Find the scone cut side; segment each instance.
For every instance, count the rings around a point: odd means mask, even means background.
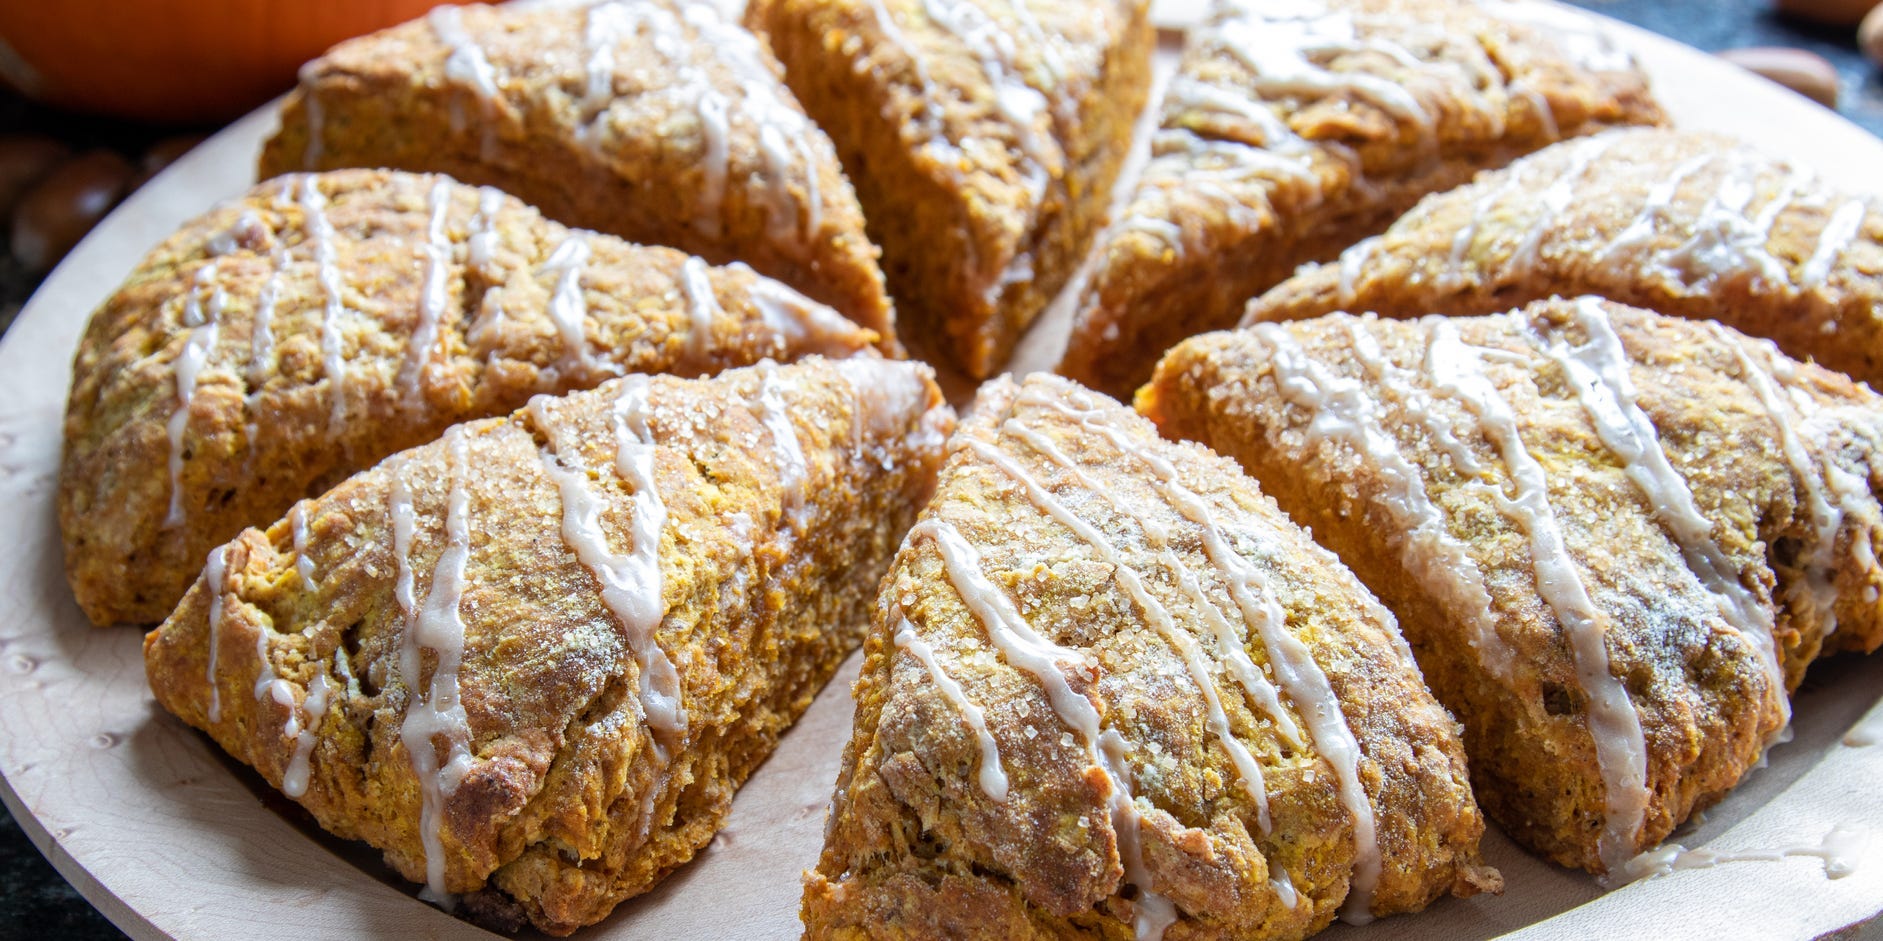
[[[1883,639],[1876,552],[1883,530],[1876,494],[1883,481],[1883,405],[1868,388],[1718,325],[1687,322],[1587,297],[1543,302],[1500,316],[1399,321],[1344,315],[1202,335],[1168,353],[1136,404],[1166,435],[1205,443],[1237,459],[1283,507],[1351,566],[1397,616],[1437,697],[1463,719],[1479,802],[1521,844],[1562,864],[1622,877],[1631,859],[1733,788],[1781,735],[1789,717],[1788,693],[1825,649],[1874,649]]]
[[[1302,263],[1324,261],[1382,229],[1426,194],[1444,191],[1551,143],[1613,127],[1664,122],[1642,70],[1580,14],[1502,0],[1322,0],[1280,4],[1247,0],[1215,0],[1205,25],[1190,33],[1176,76],[1165,95],[1149,163],[1126,206],[1097,239],[1095,269],[1079,298],[1072,338],[1058,371],[1115,395],[1127,396],[1148,378],[1159,354],[1187,336],[1234,325],[1246,302],[1286,278]]]
[[[1718,321],[1739,331],[1773,340],[1793,359],[1810,360],[1875,385],[1883,376],[1883,209],[1874,198],[1841,192],[1815,175],[1729,138],[1692,131],[1622,130],[1546,149],[1458,189],[1421,202],[1377,238],[1354,245],[1336,262],[1307,269],[1249,304],[1244,323],[1308,318],[1338,310],[1374,311],[1386,316],[1491,314],[1547,297],[1591,294],[1672,316]]]
[[[1344,913],[1352,920],[1420,909],[1439,897],[1501,887],[1501,877],[1478,861],[1482,821],[1472,795],[1456,722],[1428,694],[1390,616],[1337,561],[1285,518],[1232,463],[1193,445],[1167,442],[1128,409],[1053,375],[989,382],[949,446],[938,490],[883,580],[855,694],[857,708],[817,869],[808,874],[802,914],[809,938],[1231,937],[1302,938]]]
[[[438,173],[512,193],[561,223],[612,234],[637,243],[673,246],[719,265],[741,260],[874,330],[884,353],[895,353],[894,312],[853,190],[825,133],[812,123],[779,77],[779,65],[756,37],[721,17],[715,4],[677,0],[589,0],[585,2],[444,6],[415,21],[340,44],[302,69],[300,85],[283,103],[280,128],[266,143],[259,163],[262,178],[297,170],[379,167]]]
[[[632,371],[701,375],[762,360],[870,353],[875,334],[740,264],[719,268],[675,250],[640,246],[551,223],[513,198],[437,176],[359,170],[281,177],[193,220],[152,251],[92,317],[75,355],[58,500],[69,582],[87,615],[98,624],[161,621],[200,572],[209,550],[397,450],[434,440],[454,422],[507,413],[537,394],[583,389]]]
[[[882,247],[887,284],[900,309],[904,338],[923,358],[947,363],[978,380],[999,371],[1022,334],[1071,277],[1099,227],[1149,88],[1155,33],[1145,0],[1036,0],[1025,3],[899,0],[753,0],[745,16],[784,63],[786,80],[810,114],[830,135],[861,200],[872,236]]]
[[[145,639],[146,671],[158,702],[303,805],[327,831],[378,847],[394,870],[486,922],[523,921],[557,936],[594,922],[695,855],[725,820],[734,793],[860,640],[878,579],[932,487],[953,417],[924,365],[874,359],[811,360],[796,365],[747,367],[699,381],[634,375],[561,398],[539,397],[511,417],[455,425],[440,441],[397,454],[263,530],[251,529],[210,554],[207,570],[172,617]]]

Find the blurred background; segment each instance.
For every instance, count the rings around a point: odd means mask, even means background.
[[[4,332],[45,275],[81,237],[123,199],[218,128],[289,89],[300,64],[339,40],[415,18],[437,0],[322,0],[315,2],[112,0],[0,0],[0,334]],[[1883,9],[1874,0],[1573,0],[1580,7],[1638,25],[1739,63],[1836,110],[1873,134],[1883,134]],[[0,807],[0,938],[117,939],[125,937],[61,878],[11,817]]]

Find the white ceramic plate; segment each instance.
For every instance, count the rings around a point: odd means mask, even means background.
[[[250,185],[258,145],[275,123],[266,109],[223,131],[129,199],[47,279],[0,346],[0,642],[0,798],[62,874],[133,938],[198,940],[252,936],[258,927],[294,940],[492,937],[415,900],[412,887],[388,878],[373,852],[324,837],[199,735],[155,708],[143,679],[139,631],[90,629],[65,587],[53,501],[70,356],[86,318],[148,249],[180,224]],[[1485,853],[1508,877],[1505,895],[1442,903],[1429,912],[1359,929],[1338,927],[1323,937],[1476,939],[1512,933],[1525,938],[1655,937],[1809,939],[1868,920],[1883,908],[1883,748],[1841,743],[1866,710],[1883,719],[1883,659],[1843,658],[1816,666],[1796,702],[1797,738],[1680,840],[1728,852],[1816,845],[1834,827],[1871,850],[1852,853],[1856,871],[1833,881],[1820,860],[1804,856],[1686,871],[1602,895],[1587,877],[1535,861],[1492,832]],[[583,938],[796,938],[799,873],[817,858],[824,810],[850,720],[854,657],[739,795],[728,826],[707,850],[650,894],[626,904]],[[1883,191],[1883,142],[1800,97],[1665,39],[1612,22],[1606,26],[1651,69],[1658,95],[1683,127],[1734,133],[1853,190]],[[1031,336],[1020,362],[1037,368],[1054,361],[1066,329],[1062,309]],[[1182,16],[1195,0],[1159,0],[1161,16]]]

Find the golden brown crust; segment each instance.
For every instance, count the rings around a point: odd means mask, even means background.
[[[535,394],[586,388],[627,371],[697,375],[771,358],[866,352],[876,336],[744,267],[712,268],[671,249],[641,247],[551,223],[514,199],[435,177],[384,171],[344,171],[274,180],[190,223],[146,256],[121,289],[94,314],[75,359],[58,498],[69,581],[94,623],[155,622],[167,615],[214,547],[394,451],[431,440],[454,422],[508,412]],[[187,404],[180,394],[179,370],[201,355]]]
[[[673,246],[720,264],[741,260],[835,308],[881,335],[884,352],[894,352],[894,316],[860,209],[826,136],[809,121],[777,76],[778,64],[749,33],[716,17],[711,4],[678,5],[668,0],[637,0],[633,4],[465,6],[341,44],[303,69],[301,84],[283,104],[280,130],[264,145],[259,175],[364,166],[444,173],[462,181],[501,187],[562,223],[612,234],[639,243]]]
[[[1033,0],[1022,9],[1005,4],[925,4],[915,0],[755,0],[746,15],[786,64],[786,78],[810,114],[829,132],[866,208],[870,231],[883,248],[885,274],[903,313],[907,337],[929,358],[949,361],[978,379],[998,371],[1024,330],[1070,278],[1101,221],[1150,82],[1150,56],[1155,38],[1144,0]]]
[[[1883,639],[1874,549],[1883,538],[1875,492],[1883,483],[1883,419],[1874,395],[1835,373],[1789,362],[1766,345],[1729,331],[1590,300],[1543,302],[1507,316],[1406,322],[1338,316],[1194,337],[1168,354],[1137,403],[1166,434],[1201,441],[1237,458],[1287,510],[1341,556],[1399,617],[1434,691],[1465,723],[1479,801],[1518,841],[1566,865],[1604,869],[1598,850],[1609,792],[1590,727],[1601,690],[1580,680],[1572,612],[1541,594],[1577,579],[1598,609],[1609,676],[1621,678],[1645,736],[1647,807],[1644,827],[1622,851],[1646,849],[1739,781],[1783,720],[1785,688],[1796,684],[1832,630],[1850,645],[1869,649]],[[1521,445],[1538,465],[1572,571],[1541,588],[1550,557],[1533,535],[1545,526],[1521,510],[1526,490],[1490,423],[1469,402],[1448,332],[1480,352],[1481,369],[1512,411]],[[1648,483],[1648,456],[1632,462],[1602,435],[1620,423],[1621,405],[1603,425],[1592,417],[1611,381],[1569,376],[1567,362],[1600,363],[1599,311],[1624,351],[1626,380],[1649,428],[1640,453],[1662,452],[1681,485]],[[1710,531],[1680,536],[1680,490]]]
[[[1166,442],[1127,409],[1054,376],[1034,375],[1021,387],[1003,379],[984,387],[971,417],[953,439],[937,494],[883,582],[858,684],[855,735],[847,746],[821,862],[807,877],[803,916],[811,938],[1126,938],[1154,895],[1172,901],[1181,917],[1170,937],[1300,938],[1326,925],[1349,894],[1361,824],[1342,802],[1329,733],[1306,717],[1319,705],[1360,747],[1356,780],[1385,864],[1371,908],[1377,914],[1416,910],[1448,892],[1467,894],[1499,883],[1476,859],[1482,824],[1471,795],[1455,721],[1429,697],[1387,614],[1343,567],[1284,517],[1231,463],[1194,446]],[[1095,759],[1089,732],[1064,712],[1047,674],[1063,678],[1070,701],[1092,708],[1122,759]],[[1261,615],[1233,598],[1238,583],[1252,605],[1278,604],[1276,628],[1306,646],[1299,655],[1273,653],[1262,637]],[[1214,563],[1193,506],[1203,506],[1250,580]],[[1323,677],[1337,702],[1299,698],[1284,670]],[[1026,667],[1024,629],[1038,632],[1054,667]],[[989,749],[1006,783],[1004,798],[987,785]],[[983,745],[967,715],[977,708],[992,739]],[[1258,775],[1245,778],[1231,745],[1248,753]],[[1253,689],[1283,687],[1274,712]],[[1257,680],[1234,673],[1230,651],[1245,658]],[[1169,461],[1175,485],[1164,485],[1150,461]],[[1009,603],[1021,624],[984,613]],[[1111,804],[1123,792],[1141,825]],[[1177,509],[1178,489],[1195,493],[1191,511]]]
[[[539,929],[559,935],[595,921],[693,855],[723,822],[734,792],[859,639],[867,603],[902,533],[931,489],[952,417],[924,366],[871,359],[812,361],[793,366],[738,369],[711,380],[633,377],[455,429],[442,441],[402,453],[307,504],[312,585],[302,580],[290,522],[245,532],[227,548],[221,584],[199,579],[175,615],[146,639],[146,667],[157,701],[281,787],[295,761],[297,727],[314,728],[303,805],[332,833],[373,843],[407,879],[427,878],[428,797],[436,798],[445,887],[454,894],[493,888],[512,898]],[[463,637],[455,687],[465,731],[424,734],[427,710],[451,711],[440,683],[454,617]],[[587,493],[609,563],[583,557],[569,531]],[[466,748],[461,784],[414,770],[413,740],[449,766],[447,743]],[[656,597],[625,563],[646,525],[657,526]],[[658,726],[662,669],[675,670],[682,723]],[[637,647],[634,612],[658,604],[653,654]],[[647,455],[655,505],[625,467]],[[619,595],[601,595],[600,567],[617,566]],[[451,595],[452,551],[464,550],[461,594]],[[333,702],[317,716],[310,695],[323,686]],[[409,542],[398,531],[402,506],[412,514]],[[800,457],[775,436],[793,435]]]
[[[1669,315],[1721,322],[1752,335],[1771,338],[1793,358],[1810,359],[1872,384],[1883,377],[1883,212],[1874,201],[1840,193],[1807,173],[1721,136],[1664,130],[1626,130],[1593,141],[1558,145],[1417,206],[1375,241],[1354,246],[1344,282],[1336,263],[1305,271],[1248,305],[1247,321],[1302,319],[1341,309],[1401,316],[1489,314],[1544,297],[1590,293]]]
[[[1620,125],[1662,123],[1642,72],[1566,13],[1564,23],[1538,23],[1536,5],[1428,0],[1336,0],[1288,7],[1286,13],[1220,0],[1209,27],[1194,32],[1164,104],[1152,160],[1124,212],[1098,238],[1098,267],[1084,290],[1061,372],[1115,395],[1126,395],[1148,378],[1158,354],[1186,336],[1233,325],[1244,304],[1307,262],[1323,260],[1384,227],[1425,194],[1446,190],[1553,141]],[[1295,53],[1326,71],[1314,73],[1326,85],[1292,80]]]

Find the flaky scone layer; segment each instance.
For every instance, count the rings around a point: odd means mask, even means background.
[[[951,363],[978,379],[998,371],[1025,330],[1071,277],[1102,220],[1151,78],[1150,57],[1155,38],[1144,0],[1033,0],[1021,4],[910,0],[753,0],[746,16],[786,64],[786,79],[808,111],[830,134],[861,199],[910,343],[927,358]]]
[[[1488,314],[1547,297],[1593,294],[1674,316],[1721,322],[1742,332],[1771,339],[1791,357],[1815,361],[1873,385],[1883,379],[1883,208],[1873,199],[1840,192],[1814,175],[1726,137],[1664,130],[1624,130],[1549,148],[1459,189],[1424,200],[1377,238],[1353,246],[1337,262],[1306,270],[1250,304],[1244,322],[1301,319],[1337,310],[1370,311],[1394,317]]]
[[[933,483],[952,416],[925,366],[877,359],[812,360],[797,365],[745,367],[706,381],[635,375],[559,399],[541,397],[511,417],[456,425],[441,441],[401,453],[218,550],[175,614],[145,640],[146,669],[157,701],[301,803],[326,830],[379,847],[392,867],[439,898],[456,893],[481,921],[524,919],[555,935],[592,923],[693,856],[723,823],[734,793],[858,641],[878,579]]]
[[[157,622],[170,612],[212,548],[399,449],[433,440],[453,422],[506,413],[536,394],[587,388],[631,371],[701,375],[767,358],[789,361],[812,352],[838,356],[867,351],[876,335],[739,264],[719,269],[671,249],[645,248],[551,223],[513,198],[439,177],[384,171],[342,171],[275,179],[185,225],[148,255],[90,321],[75,359],[58,499],[68,576],[81,606],[95,623]]]
[[[1663,116],[1640,70],[1581,17],[1535,4],[1485,0],[1320,0],[1286,4],[1217,0],[1208,23],[1190,35],[1179,70],[1166,95],[1150,163],[1123,213],[1099,236],[1097,267],[1083,292],[1061,372],[1122,397],[1147,379],[1160,353],[1187,336],[1233,325],[1247,302],[1309,262],[1322,261],[1383,228],[1425,194],[1443,191],[1559,139],[1621,125],[1661,123]]]
[[[1237,458],[1288,511],[1345,560],[1398,616],[1434,691],[1464,722],[1478,796],[1489,814],[1522,843],[1563,864],[1611,872],[1738,783],[1788,719],[1787,691],[1826,645],[1871,650],[1883,641],[1876,549],[1883,537],[1876,492],[1883,482],[1883,410],[1873,393],[1834,372],[1797,363],[1733,331],[1585,298],[1544,302],[1498,317],[1390,321],[1341,315],[1205,335],[1173,349],[1137,402],[1166,434],[1207,443]]]
[[[886,352],[894,349],[893,313],[858,203],[827,136],[810,122],[779,77],[779,66],[753,35],[719,17],[714,4],[660,0],[592,0],[588,2],[443,6],[424,18],[341,44],[302,69],[300,86],[283,103],[280,130],[264,145],[259,175],[350,167],[386,167],[443,174],[510,192],[562,223],[617,235],[633,242],[673,246],[720,264],[742,260],[878,332]]]
[[[937,493],[883,582],[858,684],[855,734],[846,749],[819,868],[808,875],[802,915],[810,938],[1131,938],[1301,938],[1327,925],[1343,907],[1355,919],[1419,909],[1445,893],[1469,894],[1500,882],[1476,857],[1482,821],[1472,798],[1456,722],[1430,698],[1389,616],[1340,563],[1286,519],[1232,463],[1193,445],[1168,443],[1128,409],[1060,378],[1037,374],[1021,384],[990,382],[954,439]]]

